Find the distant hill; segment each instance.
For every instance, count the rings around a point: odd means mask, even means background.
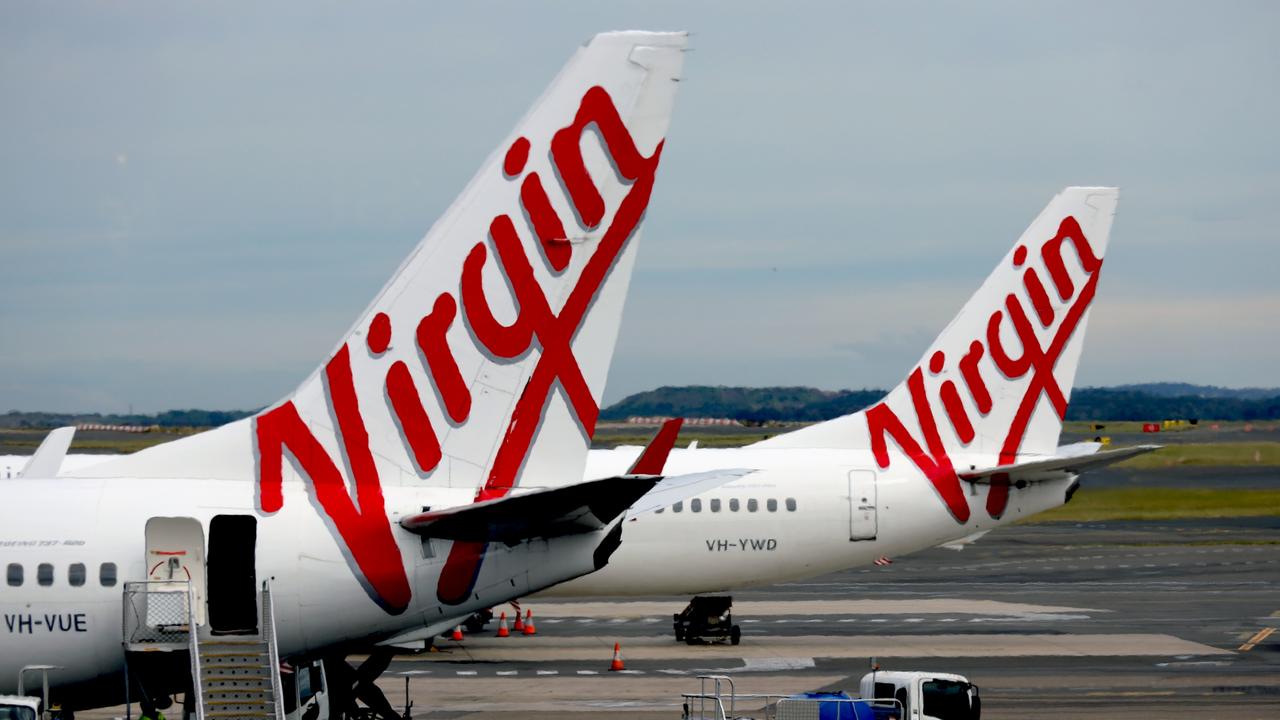
[[[602,410],[601,419],[615,421],[638,416],[727,417],[750,423],[789,421],[817,421],[856,411],[878,400],[884,393],[879,390],[858,390],[826,391],[805,387],[771,387],[761,388],[710,386],[668,386],[630,396]]]
[[[886,392],[882,390],[857,390],[825,391],[804,387],[774,387],[760,388],[709,386],[664,387],[630,396],[602,411],[601,419],[614,421],[636,416],[728,417],[751,423],[777,421],[820,421],[862,409],[878,401]],[[1078,388],[1073,391],[1067,414],[1067,420],[1153,420],[1179,418],[1200,418],[1222,420],[1247,420],[1280,419],[1280,389],[1234,389],[1176,383],[1155,383],[1111,388]]]
[[[1119,391],[1129,391],[1167,398],[1191,397],[1202,398],[1225,398],[1261,400],[1280,396],[1280,388],[1229,388],[1214,386],[1206,386],[1175,382],[1159,382],[1153,383],[1121,385],[1103,389]]]

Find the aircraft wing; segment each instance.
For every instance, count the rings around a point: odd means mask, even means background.
[[[662,480],[662,476],[618,476],[565,486],[539,489],[476,503],[413,514],[402,518],[399,523],[404,529],[422,536],[463,541],[516,543],[530,538],[563,536],[603,529]]]
[[[1005,476],[1011,482],[1037,482],[1061,479],[1064,475],[1075,475],[1085,470],[1107,465],[1158,449],[1163,446],[1155,445],[1141,445],[1131,447],[1108,450],[1086,454],[1074,454],[1043,459],[960,472],[958,474],[961,479],[973,483],[988,484],[998,476]]]
[[[31,458],[18,476],[26,478],[52,478],[57,476],[76,431],[74,426],[58,428],[50,432],[40,444]]]

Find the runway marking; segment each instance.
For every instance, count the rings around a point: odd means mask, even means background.
[[[558,675],[560,671],[556,670],[537,670],[535,675],[541,676],[545,676]]]
[[[511,670],[509,671],[497,671],[495,675],[502,676],[513,676],[518,675],[518,671]]]
[[[1247,641],[1238,648],[1239,651],[1246,652],[1250,651],[1257,645],[1263,642],[1275,632],[1276,627],[1268,627],[1260,630]]]
[[[455,673],[460,676],[473,676],[478,675],[478,671],[464,671],[460,670]]]
[[[580,670],[576,671],[576,675],[598,675],[599,673],[598,671],[588,670]]]

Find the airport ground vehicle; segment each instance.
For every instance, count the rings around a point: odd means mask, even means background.
[[[36,720],[42,716],[40,700],[34,697],[11,695],[0,695],[0,720]]]
[[[677,642],[683,641],[691,645],[711,639],[722,641],[728,640],[732,645],[739,645],[741,633],[739,625],[733,624],[731,610],[732,599],[727,596],[695,596],[682,612],[673,615],[674,634]]]
[[[877,669],[865,675],[860,681],[859,694],[865,698],[874,698],[873,703],[877,708],[902,708],[905,718],[916,720],[979,720],[981,712],[979,688],[962,675],[916,671],[882,671]]]
[[[737,694],[733,679],[725,675],[698,675],[700,685],[698,693],[683,693],[682,720],[812,720],[980,720],[981,706],[977,687],[961,675],[920,671],[882,671],[877,668],[860,679],[858,698],[841,691],[828,692]]]

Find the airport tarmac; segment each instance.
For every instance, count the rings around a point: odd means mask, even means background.
[[[439,651],[397,658],[380,682],[395,705],[402,705],[407,678],[415,716],[430,718],[679,718],[682,692],[697,692],[697,674],[730,673],[742,692],[788,692],[838,688],[854,691],[873,656],[886,668],[962,672],[982,688],[986,718],[1209,717],[1269,718],[1280,716],[1280,633],[1267,634],[1280,624],[1280,517],[1188,521],[1031,524],[997,531],[961,551],[934,549],[881,567],[858,568],[806,581],[735,593],[734,618],[743,628],[742,645],[688,646],[671,638],[671,617],[688,598],[649,598],[636,601],[524,601],[538,622],[536,637],[493,638],[494,626],[460,643],[441,641]],[[622,644],[626,673],[608,671],[614,641]]]

